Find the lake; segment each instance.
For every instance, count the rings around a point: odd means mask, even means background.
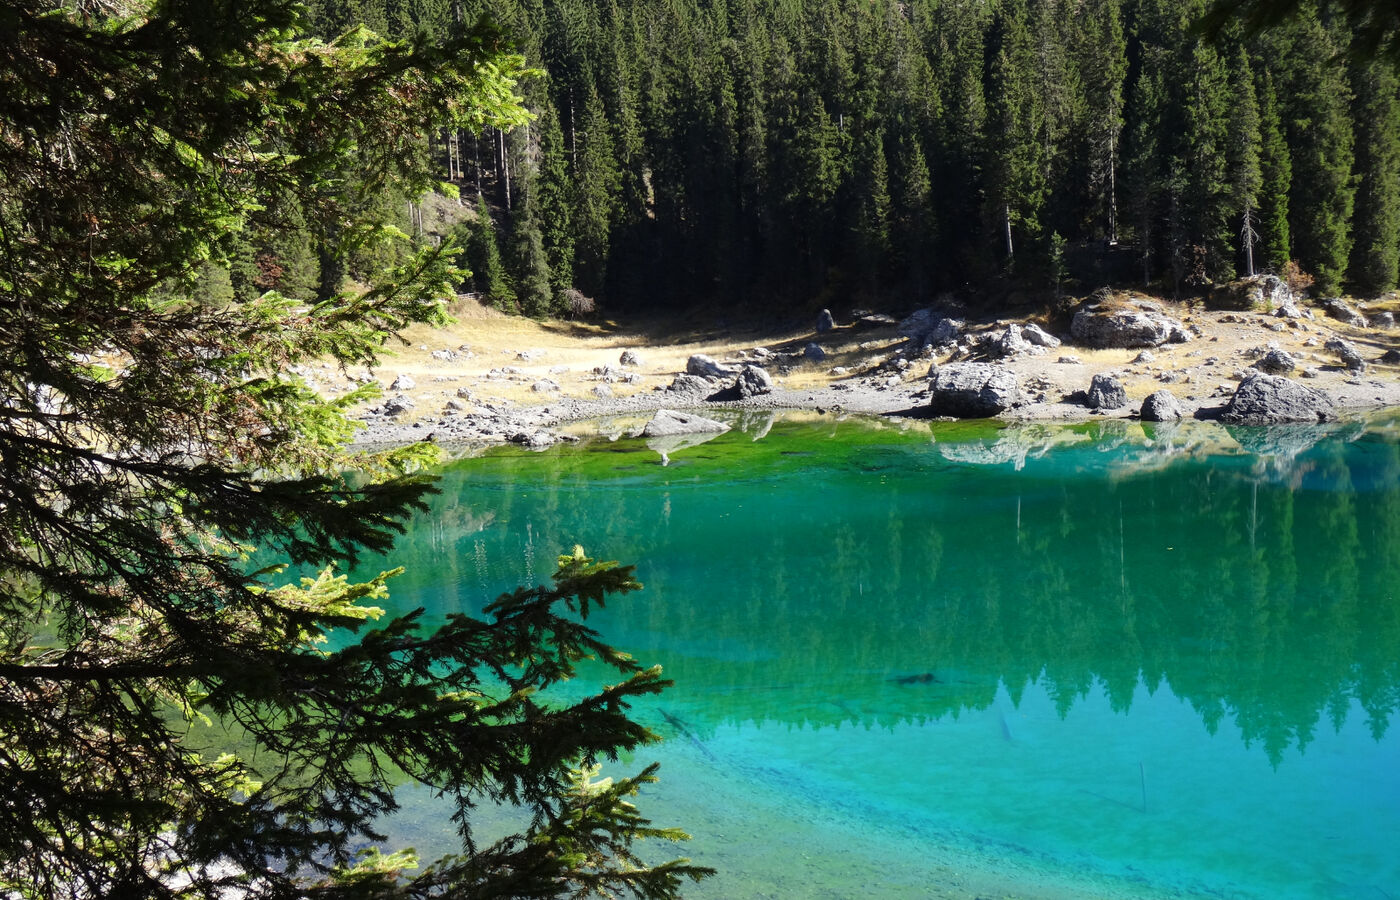
[[[635,564],[646,590],[618,600],[594,621],[606,638],[677,682],[636,715],[669,740],[639,752],[623,771],[660,759],[662,780],[638,801],[644,813],[694,835],[687,846],[657,848],[658,859],[681,853],[721,871],[687,897],[1097,897],[1400,898],[1400,612],[1400,425],[1395,418],[1332,426],[1247,429],[1192,422],[1170,427],[1106,420],[1071,426],[873,421],[808,414],[734,416],[735,430],[703,443],[600,439],[538,453],[498,449],[448,467],[430,513],[414,522],[392,558],[409,572],[392,584],[396,608],[477,611],[504,590],[549,578],[557,555],[580,543],[590,555]],[[454,849],[425,798],[414,797],[395,834],[430,855]]]

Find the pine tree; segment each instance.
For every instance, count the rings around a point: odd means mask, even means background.
[[[907,135],[898,145],[895,159],[897,164],[892,168],[894,232],[892,241],[897,271],[906,278],[911,294],[918,299],[923,299],[929,287],[929,266],[937,239],[932,202],[932,184],[925,156],[916,140]]]
[[[382,341],[412,322],[441,324],[452,270],[444,252],[420,246],[406,265],[322,304],[270,293],[213,304],[194,303],[201,268],[227,266],[228,238],[281,198],[295,197],[314,232],[333,217],[348,245],[388,232],[372,207],[316,206],[322,186],[350,171],[373,194],[391,183],[419,197],[439,174],[421,165],[419,135],[445,128],[516,127],[526,116],[511,87],[525,66],[488,30],[444,44],[385,45],[363,36],[331,45],[299,38],[297,5],[282,0],[134,3],[64,7],[42,0],[12,0],[3,8],[0,167],[0,458],[0,747],[7,798],[0,808],[0,895],[26,897],[218,898],[492,896],[622,893],[674,898],[683,879],[705,873],[682,863],[644,864],[633,842],[678,833],[652,827],[629,801],[654,770],[609,782],[594,780],[594,761],[631,751],[655,737],[624,714],[630,701],[665,684],[582,623],[606,599],[638,588],[628,569],[567,554],[554,585],[504,594],[479,618],[463,614],[427,629],[420,611],[375,623],[392,570],[355,585],[334,572],[366,553],[385,553],[432,485],[413,470],[434,457],[427,446],[351,460],[343,402],[323,400],[288,370],[324,358],[346,367],[373,364]],[[365,854],[404,780],[443,792],[465,851],[413,875],[411,854]],[[616,684],[575,702],[551,691],[587,656],[616,671]],[[521,831],[493,841],[473,830],[475,804],[510,802],[528,810]],[[281,566],[253,570],[247,555],[254,549],[320,573],[288,585]]]
[[[1086,118],[1084,130],[1085,154],[1088,171],[1087,185],[1091,194],[1090,206],[1097,231],[1114,243],[1118,237],[1118,188],[1117,181],[1124,111],[1124,86],[1127,70],[1126,41],[1119,12],[1119,0],[1095,0],[1082,6],[1079,13],[1079,67],[1084,83]]]
[[[1354,223],[1355,245],[1352,252],[1349,278],[1359,293],[1372,296],[1394,289],[1400,274],[1400,82],[1395,69],[1385,62],[1368,61],[1357,63],[1354,67],[1356,140],[1356,178],[1357,188]]]
[[[1290,230],[1301,266],[1315,277],[1317,291],[1324,295],[1338,293],[1349,261],[1352,240],[1351,225],[1355,188],[1352,179],[1354,141],[1350,116],[1351,97],[1344,67],[1335,64],[1333,57],[1344,48],[1337,34],[1323,25],[1314,12],[1307,12],[1297,20],[1296,45],[1308,50],[1291,54],[1289,134],[1293,177],[1290,192]]]
[[[575,134],[574,199],[572,206],[572,221],[574,232],[576,286],[590,297],[604,293],[614,213],[617,208],[620,178],[609,127],[600,97],[596,92],[590,92],[584,101]],[[532,214],[538,216],[538,210],[532,210]]]
[[[1142,266],[1144,287],[1150,286],[1153,277],[1160,226],[1165,216],[1163,206],[1168,183],[1168,163],[1163,150],[1162,120],[1166,103],[1166,92],[1163,84],[1161,58],[1166,54],[1159,48],[1144,47],[1140,73],[1130,92],[1127,152],[1124,181],[1130,207],[1136,211],[1132,225]]]
[[[891,199],[883,133],[877,129],[864,135],[857,143],[856,162],[857,179],[856,183],[857,211],[854,229],[858,252],[861,286],[878,296],[880,277],[890,250]]]
[[[1178,251],[1191,258],[1191,276],[1228,281],[1234,274],[1229,184],[1227,173],[1227,149],[1230,105],[1228,78],[1224,62],[1214,48],[1196,39],[1183,47],[1181,64],[1190,75],[1183,86],[1185,93],[1182,105],[1184,125],[1179,153],[1182,190],[1175,200],[1181,208],[1181,228],[1185,241]],[[1205,255],[1201,261],[1194,258],[1202,251]]]
[[[1231,206],[1239,216],[1241,249],[1245,262],[1244,272],[1248,277],[1255,274],[1254,248],[1259,238],[1255,225],[1259,194],[1262,184],[1260,157],[1260,120],[1254,87],[1254,80],[1246,50],[1241,46],[1237,51],[1231,84],[1232,99],[1229,125],[1228,156]]]
[[[1045,113],[1042,94],[1038,91],[1035,78],[1035,61],[1024,0],[1013,0],[998,9],[995,29],[998,39],[990,70],[989,108],[994,111],[989,117],[986,135],[988,165],[985,175],[987,216],[994,223],[1007,267],[1014,263],[1018,238],[1034,245],[1041,236],[1040,214],[1045,192]]]
[[[1280,272],[1292,258],[1289,224],[1289,191],[1292,180],[1291,155],[1282,123],[1277,96],[1271,71],[1266,69],[1263,74],[1260,109],[1260,128],[1261,134],[1259,207],[1261,215],[1259,228],[1260,245],[1265,263],[1275,272]]]
[[[573,228],[572,187],[563,135],[553,104],[546,102],[540,112],[536,128],[539,139],[539,170],[536,183],[542,244],[550,272],[551,284],[556,297],[573,286],[574,250],[575,239]]]
[[[483,196],[479,194],[476,210],[476,217],[467,227],[467,235],[464,244],[464,253],[474,288],[482,298],[498,309],[511,310],[515,308],[516,298],[511,286],[502,260],[490,211]]]

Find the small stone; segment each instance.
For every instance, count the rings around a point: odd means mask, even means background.
[[[752,365],[746,365],[737,377],[734,387],[744,399],[770,393],[774,387],[771,378],[765,369]]]
[[[693,354],[687,361],[686,374],[703,377],[722,377],[733,374],[730,370],[721,365],[711,357],[703,354]]]
[[[619,363],[624,366],[638,366],[642,365],[642,360],[636,351],[628,349],[623,351],[619,359]]]
[[[395,391],[410,390],[417,386],[413,378],[405,374],[399,374],[389,387],[390,390]]]
[[[815,327],[816,333],[827,333],[835,328],[834,318],[828,309],[822,309],[818,315]]]
[[[1140,416],[1143,421],[1158,422],[1164,422],[1175,421],[1183,418],[1183,411],[1178,401],[1169,390],[1160,390],[1151,394],[1144,400],[1140,412]]]
[[[1127,399],[1125,389],[1119,380],[1111,375],[1103,374],[1095,374],[1092,379],[1087,395],[1087,405],[1092,409],[1116,409],[1127,405]]]
[[[1254,363],[1253,367],[1266,374],[1287,376],[1292,373],[1296,367],[1296,362],[1292,356],[1283,350],[1275,348],[1269,350],[1258,361]]]

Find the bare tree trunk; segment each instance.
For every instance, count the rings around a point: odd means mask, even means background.
[[[1003,221],[1006,252],[1008,261],[1012,259],[1014,255],[1014,250],[1009,203],[1003,205]]]
[[[1117,244],[1116,219],[1116,176],[1115,153],[1115,135],[1111,133],[1110,138],[1108,168],[1108,227],[1110,244]]]
[[[1244,247],[1246,260],[1246,275],[1251,278],[1256,274],[1253,253],[1253,245],[1257,240],[1257,234],[1252,226],[1252,210],[1247,203],[1243,212],[1241,236]]]

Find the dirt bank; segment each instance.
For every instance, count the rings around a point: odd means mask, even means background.
[[[386,389],[385,398],[355,411],[365,426],[359,443],[376,444],[423,440],[478,442],[522,440],[570,422],[621,415],[641,415],[660,408],[791,408],[909,416],[925,416],[929,365],[949,362],[950,355],[914,351],[890,317],[838,318],[836,329],[817,334],[813,322],[747,323],[712,316],[667,323],[646,320],[592,323],[540,322],[508,316],[466,300],[453,311],[458,321],[447,329],[414,328],[374,372],[343,373],[326,366],[302,370],[318,388],[331,396],[350,388],[356,379],[377,378]],[[1090,349],[1073,345],[1064,322],[965,316],[964,348],[1013,324],[1035,321],[1066,341],[1060,348],[1000,360],[1015,371],[1031,403],[1002,415],[1009,420],[1073,421],[1098,417],[1135,418],[1144,397],[1157,390],[1170,389],[1188,416],[1209,417],[1226,403],[1255,360],[1272,345],[1295,356],[1308,385],[1325,391],[1345,414],[1400,405],[1400,366],[1379,362],[1386,350],[1400,350],[1400,329],[1349,326],[1312,309],[1313,319],[1283,319],[1266,313],[1217,311],[1156,300],[1163,310],[1192,330],[1193,340],[1149,349]],[[763,360],[774,380],[773,392],[743,401],[716,389],[688,394],[666,390],[694,353],[725,361],[751,360],[766,351],[781,358]],[[1125,386],[1129,405],[1105,413],[1088,409],[1082,397],[1094,374],[1116,375]],[[1351,342],[1368,363],[1365,372],[1349,371],[1325,345],[1333,337]],[[823,360],[791,359],[812,342],[826,353]]]

